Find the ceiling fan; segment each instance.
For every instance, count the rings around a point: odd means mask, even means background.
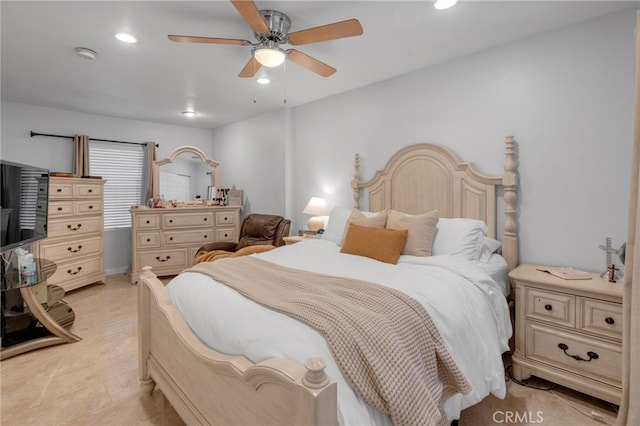
[[[231,2],[254,32],[254,36],[257,42],[253,43],[247,40],[223,38],[177,35],[168,35],[169,39],[175,42],[237,45],[244,46],[252,46],[252,57],[237,76],[244,78],[253,77],[261,66],[274,67],[281,64],[287,59],[318,74],[323,77],[328,77],[337,71],[336,69],[318,60],[295,49],[283,49],[281,45],[290,44],[295,46],[361,35],[363,31],[361,24],[357,19],[352,19],[289,33],[291,22],[288,16],[281,12],[273,10],[259,10],[252,0],[231,0]]]

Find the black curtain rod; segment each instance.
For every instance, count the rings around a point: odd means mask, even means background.
[[[53,137],[69,139],[73,140],[75,136],[70,136],[50,134],[40,133],[32,131],[30,131],[30,137],[39,136]],[[125,144],[140,145],[144,143],[135,142],[132,142],[113,140],[90,138],[90,140],[97,141],[117,143]],[[155,146],[159,148],[159,144],[156,143]]]

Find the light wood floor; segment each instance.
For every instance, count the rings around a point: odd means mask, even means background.
[[[139,389],[137,367],[136,287],[129,284],[127,275],[109,276],[106,285],[99,284],[72,291],[64,298],[75,310],[76,320],[71,330],[84,339],[80,342],[41,349],[5,360],[0,364],[1,374],[0,424],[8,426],[37,425],[49,426],[58,425],[185,425],[158,389],[150,396],[144,396]],[[567,425],[603,425],[582,414],[594,411],[602,415],[606,423],[615,423],[615,412],[610,404],[559,387],[552,391],[542,391],[520,386],[510,381],[507,385],[508,395],[503,401],[492,396],[463,412],[459,424],[464,425],[520,424]],[[550,383],[536,380],[536,385],[545,386]]]

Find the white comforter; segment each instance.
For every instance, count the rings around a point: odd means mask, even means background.
[[[507,351],[511,328],[507,304],[499,285],[484,271],[473,263],[454,256],[419,257],[402,256],[396,266],[363,257],[340,253],[336,243],[323,240],[306,240],[294,245],[286,246],[254,256],[285,266],[332,275],[350,277],[390,286],[406,293],[423,304],[428,311],[453,357],[473,387],[473,391],[467,395],[455,395],[446,401],[445,410],[450,419],[458,419],[461,410],[478,402],[490,393],[503,399],[506,391],[501,353]],[[228,354],[242,354],[255,363],[273,357],[286,357],[302,363],[310,357],[319,356],[327,362],[326,372],[338,383],[338,422],[342,425],[380,425],[391,424],[389,417],[360,400],[347,384],[331,355],[329,347],[321,334],[305,324],[257,304],[207,276],[197,273],[182,273],[171,281],[166,288],[173,302],[199,338],[217,351]]]

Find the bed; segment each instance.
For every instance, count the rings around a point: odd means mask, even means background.
[[[447,421],[458,418],[461,410],[476,403],[491,393],[501,397],[505,391],[501,353],[507,350],[511,327],[505,295],[510,291],[506,273],[517,265],[516,180],[515,144],[512,136],[506,140],[505,174],[499,177],[483,175],[443,147],[425,143],[411,145],[399,151],[368,181],[360,181],[360,158],[356,155],[353,182],[354,208],[368,217],[391,210],[415,217],[437,209],[441,224],[452,223],[457,230],[459,221],[484,224],[482,240],[491,246],[484,262],[479,259],[486,246],[478,242],[473,259],[447,253],[441,242],[436,254],[436,241],[445,231],[441,226],[435,234],[433,256],[402,255],[392,264],[341,252],[341,220],[347,220],[344,212],[333,210],[323,239],[308,240],[255,255],[251,261],[376,283],[405,293],[425,306],[443,340],[446,349],[469,382],[472,390],[442,399]],[[309,326],[245,298],[230,288],[198,272],[183,272],[166,286],[154,275],[150,267],[144,267],[139,286],[139,371],[143,391],[150,393],[158,387],[187,424],[275,424],[280,425],[391,424],[390,417],[362,400],[349,386],[322,334]],[[497,194],[500,190],[504,195],[504,218],[501,236],[497,229]],[[501,255],[495,254],[497,246],[490,245],[500,236]],[[430,288],[415,283],[425,283],[428,275]],[[206,311],[210,317],[194,313]]]

